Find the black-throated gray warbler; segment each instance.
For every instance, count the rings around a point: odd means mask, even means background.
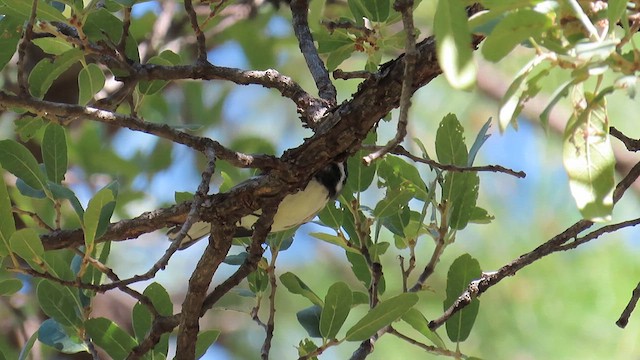
[[[273,223],[271,227],[271,232],[277,232],[290,229],[310,221],[323,209],[329,200],[334,200],[342,190],[346,181],[348,173],[345,163],[332,163],[315,174],[305,188],[295,193],[285,196],[279,205],[273,219]],[[190,229],[180,245],[182,250],[210,233],[212,224],[205,222],[196,222]],[[238,222],[235,237],[251,236],[253,226],[261,213],[259,209],[256,213],[245,216]],[[179,225],[168,232],[169,239],[174,241],[180,229]]]

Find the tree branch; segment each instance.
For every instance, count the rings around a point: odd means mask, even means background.
[[[290,5],[293,17],[293,26],[294,32],[298,40],[299,47],[304,57],[313,78],[316,84],[320,98],[324,99],[331,107],[336,105],[337,92],[329,77],[329,74],[323,62],[318,55],[308,24],[309,0],[292,0]],[[312,119],[316,121],[319,119]]]
[[[434,330],[441,326],[453,315],[468,305],[473,298],[477,297],[506,277],[515,275],[517,271],[534,262],[552,253],[559,251],[564,250],[563,245],[572,239],[577,237],[583,231],[591,227],[594,223],[587,220],[580,220],[561,233],[529,252],[520,256],[520,257],[508,264],[501,267],[498,271],[488,274],[484,274],[481,278],[471,282],[464,293],[460,295],[452,305],[438,318],[429,322],[429,329]],[[619,182],[614,192],[614,203],[617,203],[626,190],[640,177],[640,161],[631,170],[624,179]]]

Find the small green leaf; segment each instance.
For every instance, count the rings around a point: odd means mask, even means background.
[[[245,251],[242,252],[237,254],[229,255],[227,255],[223,261],[226,264],[236,266],[242,265],[248,257],[248,253]]]
[[[151,314],[144,304],[138,302],[133,306],[132,313],[132,326],[134,333],[135,337],[138,341],[142,341],[145,337],[151,328],[152,323],[153,319]]]
[[[490,136],[487,132],[491,125],[491,117],[482,127],[478,133],[474,142],[472,146],[469,151],[468,158],[467,166],[473,166],[474,161],[477,154],[482,145],[483,145]]]
[[[345,321],[350,311],[352,302],[352,292],[348,285],[343,282],[339,282],[332,285],[329,289],[326,295],[320,318],[319,329],[323,337],[327,339],[334,339]]]
[[[370,14],[366,5],[365,4],[365,0],[348,0],[349,8],[357,24],[361,25],[365,23],[363,18],[371,19],[372,15]]]
[[[504,57],[519,44],[531,37],[539,37],[546,30],[553,25],[551,18],[546,15],[530,9],[520,9],[510,13],[499,22],[484,42],[482,49],[482,53],[487,60],[494,62],[501,60]]]
[[[67,20],[65,16],[57,9],[42,0],[39,0],[37,5],[36,14],[37,18],[42,20],[66,22]],[[12,14],[20,17],[26,20],[30,17],[32,6],[32,1],[16,0],[0,0],[0,2],[12,10]]]
[[[504,132],[510,123],[517,130],[517,118],[520,114],[524,105],[528,100],[536,95],[541,90],[538,82],[546,77],[549,73],[549,69],[543,69],[533,76],[531,76],[532,72],[541,64],[542,57],[536,57],[523,67],[517,75],[512,83],[507,90],[500,103],[500,108],[498,114],[499,127],[501,132]]]
[[[79,95],[78,103],[81,105],[87,104],[93,97],[97,93],[104,87],[105,81],[105,77],[103,72],[97,64],[90,63],[80,71],[78,75]]]
[[[35,158],[24,145],[18,143],[12,140],[0,140],[0,163],[2,167],[24,181],[29,186],[37,190],[42,190],[46,189],[46,178],[44,174],[41,170]]]
[[[4,179],[2,175],[3,172],[0,166],[0,257],[8,256],[10,251],[10,238],[16,230],[14,219],[13,217],[11,200],[8,193]]]
[[[443,198],[447,198],[450,211],[449,214],[449,226],[454,229],[463,230],[470,220],[476,207],[479,189],[479,176],[473,172],[466,172],[460,173],[450,172],[445,175],[445,181],[443,187]]]
[[[121,20],[105,8],[100,8],[95,11],[91,11],[88,15],[84,23],[83,30],[89,39],[94,42],[103,41],[108,41],[112,43],[117,43],[120,39],[122,35],[123,24]]]
[[[265,291],[269,282],[267,274],[265,270],[259,267],[257,269],[247,276],[247,280],[249,284],[249,288],[252,292],[257,294]]]
[[[173,313],[173,304],[167,291],[162,285],[156,282],[152,282],[144,291],[143,294],[149,298],[156,309],[161,316],[171,316]]]
[[[614,174],[615,170],[615,159],[610,140],[608,128],[608,119],[605,100],[601,99],[597,104],[592,104],[578,117],[572,115],[565,129],[563,148],[563,162],[568,175],[571,192],[583,218],[595,221],[605,221],[610,219],[613,208],[613,193],[615,186]],[[592,103],[598,101],[592,99]]]
[[[80,317],[77,300],[73,297],[69,291],[62,286],[50,281],[44,280],[39,283],[36,291],[39,304],[45,314],[54,319],[63,326],[68,326],[79,327],[83,321]]]
[[[14,278],[10,278],[8,279],[0,280],[0,296],[7,296],[12,295],[21,290],[23,286],[23,284],[21,280]]]
[[[369,20],[376,22],[385,22],[388,18],[390,13],[391,7],[390,0],[362,0],[362,1],[370,16]]]
[[[447,114],[440,123],[436,136],[436,152],[439,162],[443,164],[449,164],[461,166],[466,166],[468,162],[468,154],[464,136],[464,129],[454,114]]]
[[[194,193],[190,192],[175,192],[174,194],[174,198],[176,203],[180,203],[182,202],[189,201],[193,200],[194,196]]]
[[[353,193],[362,192],[369,188],[375,176],[379,162],[375,162],[368,166],[364,165],[361,159],[367,155],[366,151],[361,150],[348,159],[347,164],[347,169],[349,175],[345,190]]]
[[[322,337],[319,328],[322,307],[315,305],[311,305],[313,306],[304,309],[296,313],[296,316],[299,322],[307,332],[310,337],[314,337],[318,338]]]
[[[60,38],[54,37],[45,37],[43,38],[33,39],[32,41],[35,45],[39,47],[46,53],[56,55],[60,55],[68,50],[72,49],[72,45]]]
[[[456,89],[468,89],[475,83],[476,75],[476,67],[473,60],[471,42],[471,35],[467,20],[465,8],[466,4],[463,0],[450,0],[446,1],[438,1],[436,12],[434,19],[434,31],[436,39],[436,48],[438,61],[443,72],[449,83]]]
[[[12,234],[9,241],[11,250],[27,261],[32,268],[36,269],[40,269],[40,265],[43,263],[42,257],[44,253],[44,248],[37,233],[32,228],[26,228],[17,231]]]
[[[384,198],[377,203],[374,209],[373,213],[374,217],[379,218],[383,218],[391,216],[396,215],[400,212],[402,208],[406,206],[410,200],[414,198],[414,193],[408,189],[388,189]]]
[[[483,224],[487,224],[491,222],[495,217],[491,215],[485,209],[476,206],[471,212],[471,217],[470,215],[469,221],[470,223]]]
[[[323,301],[300,279],[294,274],[290,272],[286,272],[279,277],[282,284],[287,288],[289,292],[303,296],[309,300],[314,304],[320,307],[324,306]]]
[[[38,331],[35,331],[29,338],[27,342],[24,345],[19,355],[18,360],[26,360],[32,358],[28,356],[31,354],[30,353],[35,342],[38,338]]]
[[[409,324],[412,327],[419,332],[429,340],[436,346],[442,349],[447,349],[443,341],[438,334],[430,329],[428,325],[428,321],[420,311],[414,308],[410,308],[402,317],[402,320]]]
[[[611,33],[615,29],[618,22],[621,18],[625,12],[627,7],[627,0],[609,0],[607,3],[606,14],[607,12],[608,26],[609,28],[608,33]]]
[[[196,344],[196,354],[195,358],[197,359],[201,358],[212,345],[216,341],[220,334],[220,330],[208,330],[199,332],[197,337]]]
[[[84,57],[84,53],[81,49],[73,48],[61,54],[52,62],[47,58],[40,60],[33,69],[32,69],[28,79],[30,92],[35,98],[43,98],[55,80],[66,71],[74,64]]]
[[[102,234],[106,229],[115,206],[115,198],[113,190],[107,185],[97,193],[89,202],[83,218],[83,227],[85,235],[85,243],[87,247],[92,248],[94,240]]]
[[[298,347],[297,346],[298,351],[298,355],[301,357],[305,355],[307,355],[315,351],[318,347],[312,341],[308,339],[305,339],[300,341]],[[312,360],[317,360],[317,356],[314,356],[309,359]]]
[[[54,123],[50,123],[47,127],[44,134],[42,144],[42,154],[45,167],[48,178],[53,182],[60,184],[64,179],[65,174],[67,170],[67,145],[65,131],[63,127]]]
[[[2,70],[11,59],[15,53],[17,48],[17,45],[21,36],[22,30],[22,21],[5,15],[0,21],[0,70]]]
[[[444,310],[448,309],[467,288],[469,284],[472,280],[480,278],[482,274],[478,261],[468,254],[463,254],[454,261],[449,269],[447,277],[446,298],[443,303]],[[480,303],[478,299],[474,298],[469,305],[452,316],[446,323],[446,328],[449,339],[454,342],[461,342],[467,339],[470,333],[476,318],[479,309]]]
[[[335,202],[331,202],[317,215],[323,225],[336,229],[341,228],[344,216],[343,212],[340,206],[336,206]]]
[[[340,247],[349,252],[355,253],[359,253],[358,249],[354,247],[349,245],[345,239],[341,236],[328,234],[326,233],[313,232],[313,233],[308,234],[316,238],[331,244],[336,245]]]
[[[405,191],[411,191],[415,197],[417,199],[425,201],[428,193],[426,184],[424,182],[415,164],[407,162],[396,156],[387,155],[378,167],[378,174],[380,178],[384,180],[384,186],[388,188],[392,188],[396,190]]]
[[[377,306],[372,309],[352,327],[348,330],[345,339],[348,341],[363,341],[369,338],[379,330],[390,324],[399,318],[416,304],[419,298],[417,294],[413,293],[403,293],[394,297],[381,302]]]
[[[86,345],[78,336],[70,336],[62,325],[54,319],[46,319],[41,325],[38,331],[38,340],[44,344],[50,346],[63,353],[70,354],[89,351]]]
[[[104,350],[110,356],[115,360],[121,360],[126,358],[137,343],[133,337],[132,337],[116,324],[110,320],[105,318],[94,318],[86,321],[85,324],[86,331],[93,341]]]
[[[38,132],[42,128],[46,125],[46,124],[42,117],[26,115],[23,115],[18,119],[14,121],[15,127],[20,140],[23,142],[25,142],[33,138]]]

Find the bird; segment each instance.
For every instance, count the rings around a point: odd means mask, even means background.
[[[285,196],[278,206],[273,218],[273,223],[269,232],[273,233],[291,229],[310,221],[323,209],[330,200],[335,200],[344,187],[348,176],[347,168],[345,162],[333,162],[328,165],[313,175],[310,181],[302,190]],[[211,233],[211,223],[199,221],[193,224],[180,244],[179,249],[185,249]],[[261,209],[242,218],[238,221],[234,237],[242,237],[251,236],[253,227],[261,213]],[[177,226],[168,231],[169,240],[175,240],[182,226]],[[267,176],[263,174],[257,176]]]

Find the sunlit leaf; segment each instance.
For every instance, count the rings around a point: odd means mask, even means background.
[[[416,304],[418,300],[417,294],[411,293],[403,293],[392,298],[380,302],[361,319],[346,332],[346,341],[362,341],[367,339],[381,329],[399,318]]]
[[[436,39],[436,48],[438,61],[443,72],[448,81],[454,88],[461,89],[468,89],[475,83],[476,75],[476,67],[473,60],[471,42],[471,34],[468,26],[465,8],[466,4],[463,0],[450,0],[446,1],[438,1],[437,6],[436,13],[434,17],[434,31]]]
[[[443,307],[445,310],[449,308],[461,294],[465,291],[472,280],[477,279],[481,276],[481,270],[478,261],[468,254],[463,254],[454,261],[450,267],[447,276],[446,298],[443,303]],[[478,299],[474,298],[470,304],[450,317],[445,324],[449,339],[454,342],[461,342],[467,339],[470,333],[479,310],[480,303]]]
[[[336,337],[338,332],[344,323],[351,309],[352,297],[352,292],[348,285],[343,282],[339,282],[334,284],[328,289],[320,319],[319,330],[323,337],[327,339],[332,339]]]

